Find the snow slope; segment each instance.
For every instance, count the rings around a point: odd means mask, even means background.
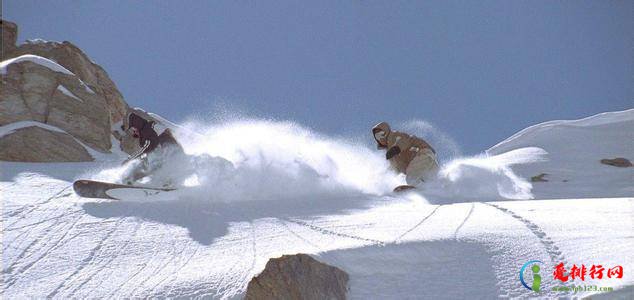
[[[559,161],[556,152],[558,139],[523,142],[524,134],[489,150],[497,155],[455,159],[442,165],[444,174],[429,190],[406,194],[391,194],[388,189],[404,179],[387,171],[380,153],[367,148],[317,134],[288,123],[249,121],[212,125],[197,138],[181,136],[189,142],[186,150],[194,157],[188,163],[198,163],[197,186],[185,189],[172,199],[157,201],[113,201],[80,198],[73,194],[71,184],[75,178],[115,176],[120,169],[117,162],[104,159],[93,163],[49,164],[1,163],[3,278],[2,298],[79,298],[182,297],[241,298],[250,279],[262,270],[270,257],[301,252],[315,255],[320,260],[339,267],[350,274],[350,298],[355,299],[546,297],[589,296],[596,292],[567,293],[550,291],[558,284],[551,275],[553,266],[561,262],[567,266],[601,264],[607,267],[624,266],[624,278],[568,282],[565,286],[592,285],[611,287],[627,297],[632,285],[634,197],[611,198],[613,187],[623,192],[621,175],[630,176],[613,167],[608,180],[593,183],[595,196],[605,190],[606,196],[592,199],[528,200],[509,200],[496,189],[487,189],[476,200],[458,186],[490,181],[525,190],[540,198],[552,198],[562,192],[554,188],[530,188],[530,183],[511,171],[519,167],[534,167],[543,153],[532,149],[501,153],[522,146],[538,146],[549,152],[550,172],[576,174],[594,166],[590,162],[571,165]],[[521,266],[530,259],[543,261],[541,295],[524,288],[518,279]],[[633,130],[634,125],[599,116],[601,127],[590,130],[600,137],[613,136],[614,128]],[[614,147],[613,152],[599,152],[595,155],[620,155],[621,143],[603,143]],[[443,185],[452,193],[439,193]],[[584,139],[568,143],[586,143]]]
[[[622,157],[634,162],[634,109],[624,111],[603,113],[579,120],[563,121],[552,121],[532,126],[523,130],[488,150],[487,153],[494,155],[506,152],[510,150],[528,146],[539,147],[548,152],[548,161],[525,165],[514,166],[513,170],[523,177],[528,178],[544,173],[548,182],[534,184],[533,194],[538,198],[601,197],[624,197],[634,195],[634,168],[617,168],[599,163],[600,159]]]

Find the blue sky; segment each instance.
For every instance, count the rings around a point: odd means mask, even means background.
[[[527,126],[552,119],[574,119],[606,111],[621,110],[634,107],[634,1],[222,1],[26,1],[4,0],[3,17],[19,24],[19,41],[34,38],[73,42],[107,70],[129,103],[179,121],[193,115],[203,115],[215,109],[241,110],[257,116],[295,121],[323,133],[338,135],[358,135],[381,120],[398,123],[414,119],[426,120],[455,139],[466,154],[480,152]]]

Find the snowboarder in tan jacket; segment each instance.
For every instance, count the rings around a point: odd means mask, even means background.
[[[377,144],[378,149],[386,149],[386,158],[390,163],[391,167],[396,171],[406,175],[406,181],[410,188],[419,184],[435,176],[439,169],[435,151],[427,142],[420,138],[409,134],[391,130],[389,124],[385,122],[381,122],[372,128],[372,132]],[[396,190],[401,190],[399,186]]]

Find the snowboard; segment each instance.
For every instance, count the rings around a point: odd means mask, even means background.
[[[402,192],[414,189],[416,189],[416,187],[411,185],[401,185],[399,186],[398,186],[392,191],[397,192]]]
[[[79,196],[87,198],[99,198],[115,200],[134,199],[163,198],[159,196],[165,196],[165,194],[177,190],[172,188],[160,188],[136,186],[88,180],[78,180],[73,183],[74,192]]]

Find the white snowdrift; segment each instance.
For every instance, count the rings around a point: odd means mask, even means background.
[[[53,71],[75,76],[75,74],[70,71],[57,63],[53,61],[46,58],[30,54],[26,54],[21,56],[0,62],[0,74],[4,75],[7,73],[7,69],[10,64],[26,61],[32,62],[40,65],[50,69]]]
[[[67,88],[60,84],[61,85],[58,85],[57,89],[65,95],[70,97],[80,102],[85,102],[67,89]]]
[[[12,123],[6,125],[0,126],[0,138],[6,135],[12,134],[17,130],[24,128],[31,127],[37,127],[51,131],[63,133],[67,133],[67,132],[57,127],[47,124],[42,123],[35,121],[20,121]]]
[[[32,62],[45,67],[53,71],[63,73],[69,75],[76,76],[76,75],[61,65],[54,61],[37,55],[26,54],[21,56],[10,59],[0,62],[0,75],[6,75],[8,70],[8,66],[12,64],[21,62],[26,61]],[[77,78],[80,82],[86,91],[92,94],[96,93],[78,77]]]
[[[488,154],[493,155],[524,147],[540,147],[547,152],[548,161],[515,166],[511,168],[524,178],[528,178],[544,173],[548,182],[535,183],[533,193],[539,198],[600,197],[626,197],[634,195],[634,186],[631,181],[634,176],[634,168],[618,168],[601,164],[600,159],[622,157],[634,162],[634,109],[624,111],[603,113],[579,120],[567,121],[553,121],[535,125],[523,130],[488,150]]]

